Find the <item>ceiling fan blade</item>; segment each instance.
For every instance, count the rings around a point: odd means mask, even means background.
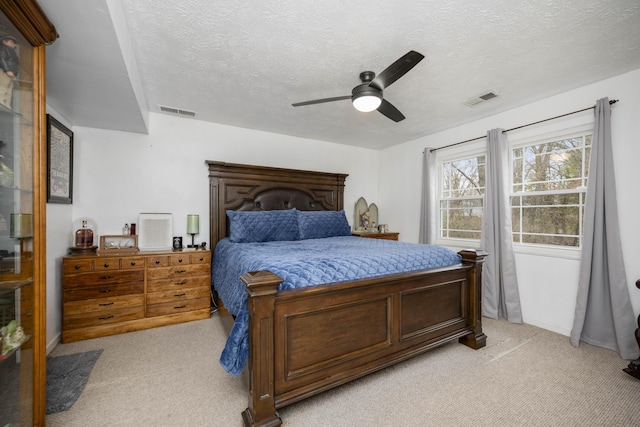
[[[392,64],[383,71],[377,75],[370,85],[379,89],[382,90],[389,86],[409,71],[423,59],[425,56],[415,51],[410,51]]]
[[[351,99],[351,95],[348,95],[344,96],[328,98],[314,100],[301,102],[297,103],[293,103],[292,106],[296,107],[315,104],[330,102]]]
[[[381,105],[378,107],[377,111],[394,121],[397,122],[404,120],[405,116],[394,106],[383,98]]]

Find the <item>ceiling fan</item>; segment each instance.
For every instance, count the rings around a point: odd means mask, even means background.
[[[378,111],[393,121],[398,122],[406,118],[396,107],[383,98],[383,90],[385,89],[409,71],[423,59],[425,56],[415,51],[410,51],[397,60],[383,71],[377,77],[373,71],[363,71],[360,75],[361,84],[353,88],[351,95],[320,99],[295,103],[291,105],[295,107],[351,99],[353,104],[356,109],[363,112]]]

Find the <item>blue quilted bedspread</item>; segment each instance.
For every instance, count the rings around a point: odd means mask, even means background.
[[[213,284],[228,311],[236,317],[235,322],[220,359],[221,365],[232,375],[238,375],[245,366],[248,355],[248,327],[247,296],[240,278],[242,274],[252,271],[269,270],[284,280],[279,290],[378,276],[395,273],[436,268],[460,263],[460,256],[451,250],[439,246],[346,236],[317,239],[252,243],[233,243],[224,238],[216,246],[213,264]]]

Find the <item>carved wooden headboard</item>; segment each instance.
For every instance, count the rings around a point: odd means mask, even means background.
[[[237,164],[212,161],[207,161],[209,172],[210,194],[210,234],[211,250],[215,249],[218,241],[228,236],[227,210],[270,210],[295,208],[299,210],[341,210],[344,206],[344,183],[348,174],[328,173]]]

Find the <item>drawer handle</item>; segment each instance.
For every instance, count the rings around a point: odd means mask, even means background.
[[[130,265],[133,266],[137,265],[136,264],[136,262],[135,261],[131,261]]]
[[[183,259],[181,258],[177,260],[179,261],[177,262],[182,263],[183,261]]]
[[[155,264],[160,264],[160,260],[156,259],[158,260],[155,260]]]
[[[107,303],[99,303],[98,306],[109,306],[114,304],[114,302],[111,302]]]
[[[109,315],[111,316],[100,317],[97,319],[102,320],[106,320],[110,319],[114,317],[113,315]]]
[[[187,307],[185,306],[187,305],[182,305],[180,306],[174,306],[174,309],[179,309]]]
[[[174,294],[175,297],[182,297],[186,295],[186,293],[183,293],[179,294]]]
[[[183,280],[181,281],[173,283],[176,285],[183,285],[187,283],[187,281],[185,280]]]
[[[73,267],[77,270],[81,268],[81,266],[80,265],[76,265]]]
[[[115,277],[111,275],[106,275],[108,276],[102,276],[101,279],[111,279]]]
[[[203,261],[204,259],[202,256],[199,260],[199,261]]]
[[[103,289],[105,290],[101,290],[98,292],[103,293],[109,293],[113,291],[112,289]]]
[[[108,268],[109,266],[108,262],[107,264],[106,262],[104,265],[105,268]]]
[[[183,273],[187,272],[187,270],[176,270],[176,273]]]

